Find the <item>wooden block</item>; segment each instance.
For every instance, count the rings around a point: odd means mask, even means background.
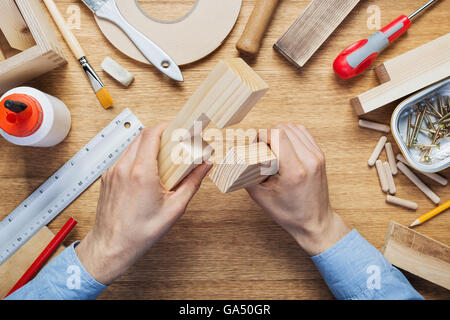
[[[254,144],[235,147],[230,149],[222,161],[214,167],[210,174],[211,179],[222,193],[227,193],[261,183],[270,176],[278,173],[278,166],[276,157],[265,143],[260,142]]]
[[[351,99],[351,103],[359,116],[372,111],[412,93],[447,77],[450,76],[450,33],[445,35],[386,62],[377,68],[377,75],[382,84]]]
[[[8,41],[11,47],[22,51],[27,49],[35,45],[35,42],[31,33],[14,0],[2,0],[0,3],[0,28],[3,33]]]
[[[168,190],[172,190],[175,186],[206,158],[210,155],[212,148],[202,139],[201,133],[212,120],[218,128],[224,128],[239,123],[253,107],[256,103],[268,90],[267,84],[240,58],[222,60],[200,86],[162,135],[161,142],[161,147],[158,159],[161,182]],[[200,131],[193,127],[195,123],[201,125]]]
[[[279,40],[275,43],[274,48],[293,64],[298,67],[303,67],[304,65],[359,2],[359,0],[313,0]]]
[[[384,245],[381,251],[390,263],[400,268],[443,287],[450,290],[450,248],[446,245],[421,234],[395,222],[391,221],[386,235]]]
[[[44,227],[37,233],[7,260],[0,267],[0,298],[3,298],[13,287],[44,249],[50,242],[53,239],[54,235],[47,227]],[[64,246],[61,246],[52,256],[54,257],[64,250]]]
[[[16,3],[33,37],[36,44],[30,48],[13,56],[8,58],[0,63],[0,94],[26,81],[30,80],[64,64],[67,63],[63,51],[59,44],[53,29],[39,0],[16,0]]]

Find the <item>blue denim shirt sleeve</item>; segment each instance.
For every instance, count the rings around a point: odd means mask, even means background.
[[[85,300],[94,299],[107,287],[96,281],[87,271],[83,266],[78,258],[74,249],[78,242],[75,242],[44,267],[34,279],[21,288],[16,291],[6,298],[8,300]]]
[[[353,230],[331,248],[321,254],[311,257],[329,288],[337,299],[362,299],[366,300],[377,299],[391,300],[402,299],[424,299],[411,285],[402,273],[390,264],[380,252],[363,238],[356,230]]]

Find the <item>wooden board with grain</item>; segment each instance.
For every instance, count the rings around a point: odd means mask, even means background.
[[[417,91],[438,81],[450,76],[450,32],[424,45],[420,46],[389,61],[377,68],[377,75],[382,84],[367,91],[350,100],[357,114],[362,115],[373,111],[399,99]]]
[[[382,251],[384,255],[393,265],[450,290],[450,247],[433,239],[392,221],[391,221],[385,238],[385,242]]]
[[[16,86],[56,68],[66,63],[65,57],[54,31],[39,0],[16,0],[17,6],[33,37],[35,45],[0,62],[0,94]]]
[[[54,235],[47,227],[44,227],[37,233],[7,260],[0,267],[0,299],[4,297],[14,286],[50,242],[53,239]],[[51,256],[53,257],[63,251],[65,247],[60,246],[56,252]]]
[[[161,148],[158,157],[159,171],[162,183],[169,191],[175,187],[196,167],[204,161],[208,159],[212,152],[212,148],[202,139],[202,133],[211,121],[219,128],[224,128],[241,122],[259,100],[268,90],[267,84],[240,58],[221,60],[190,99],[164,132],[161,138]],[[200,126],[199,130],[195,126]]]
[[[298,67],[302,67],[329,37],[359,2],[359,0],[313,0],[283,35],[274,45],[274,49],[280,53],[290,62]]]
[[[277,158],[265,143],[260,142],[249,145],[244,145],[231,148],[227,153],[222,161],[214,167],[210,174],[211,179],[221,192],[228,193],[261,183],[270,176],[276,174],[278,170]]]
[[[2,0],[0,3],[0,30],[5,36],[9,43],[12,48],[23,51],[35,45],[35,42],[31,33],[14,0]]]
[[[361,77],[348,81],[337,79],[332,68],[332,63],[337,54],[351,42],[375,32],[366,27],[371,14],[366,11],[371,6],[378,6],[382,15],[382,25],[416,7],[417,0],[363,0],[299,73],[271,47],[311,0],[280,1],[263,41],[257,59],[248,62],[271,88],[241,123],[232,127],[245,130],[270,128],[277,124],[289,122],[305,125],[325,153],[331,205],[351,228],[356,228],[375,248],[381,248],[389,221],[393,219],[404,225],[410,224],[417,216],[435,207],[404,175],[396,175],[397,196],[418,202],[419,207],[416,215],[402,208],[386,204],[374,170],[367,169],[367,160],[381,133],[358,128],[358,120],[348,99],[379,84],[375,74],[369,70]],[[244,189],[223,195],[208,177],[189,205],[186,213],[164,237],[126,273],[106,289],[100,298],[109,300],[133,299],[334,299],[309,257],[294,240],[253,202]],[[175,84],[150,67],[138,63],[117,51],[99,30],[91,11],[78,0],[55,0],[62,13],[76,5],[80,8],[81,26],[73,31],[89,55],[93,66],[99,66],[107,54],[135,75],[136,81],[126,89],[109,77],[102,77],[115,102],[115,107],[107,111],[100,106],[76,60],[71,58],[68,65],[26,84],[58,97],[67,104],[72,114],[72,129],[64,143],[52,148],[22,148],[0,139],[0,179],[5,187],[0,194],[0,218],[1,220],[128,106],[147,128],[173,120],[186,102],[190,98],[220,60],[239,56],[235,46],[255,5],[255,0],[244,0],[240,16],[234,29],[218,50],[198,63],[183,67],[184,83]],[[439,1],[416,21],[408,33],[385,51],[379,61],[386,61],[437,38],[450,28],[450,1]],[[101,181],[97,181],[48,226],[56,233],[72,215],[78,220],[77,226],[67,239],[67,243],[82,239],[94,225]],[[169,15],[173,19],[174,6],[182,16],[195,1],[139,0],[143,10],[152,17],[163,18]],[[440,215],[416,228],[419,232],[450,245],[450,213]],[[450,299],[450,291],[406,272],[407,280],[427,299]],[[393,106],[387,106],[364,117],[369,120],[389,125]],[[450,199],[450,189],[424,177],[424,181],[443,199]],[[57,35],[65,51],[69,50],[62,38]],[[450,168],[440,174],[450,178]],[[398,152],[397,145],[393,143],[394,153]],[[380,157],[384,162],[386,158],[384,151]],[[388,140],[393,142],[392,134],[388,134]],[[246,143],[254,141],[252,136]]]

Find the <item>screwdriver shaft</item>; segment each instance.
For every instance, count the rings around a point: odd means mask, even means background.
[[[418,15],[421,13],[430,6],[434,4],[434,3],[438,1],[439,0],[430,0],[420,8],[414,12],[412,14],[407,17],[411,20],[412,20]]]

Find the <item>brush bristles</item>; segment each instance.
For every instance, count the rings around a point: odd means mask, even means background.
[[[104,108],[105,109],[107,109],[111,107],[114,103],[111,96],[110,95],[106,88],[103,88],[96,92],[96,94],[98,99]]]

